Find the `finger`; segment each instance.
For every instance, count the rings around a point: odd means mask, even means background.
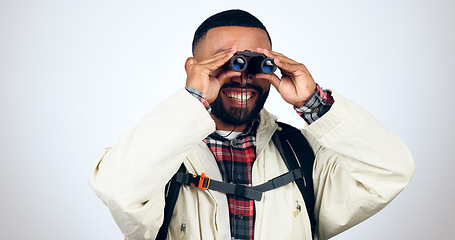
[[[273,58],[275,63],[277,66],[281,71],[283,75],[292,76],[296,77],[299,76],[308,74],[308,71],[305,65],[297,62],[283,55],[283,54],[272,51],[267,51],[269,50],[265,49],[258,48],[258,52],[259,51],[269,57]]]
[[[224,71],[219,74],[216,78],[220,83],[221,87],[228,79],[239,76],[243,73],[239,72],[233,71],[227,70],[229,71]]]
[[[260,79],[264,79],[271,83],[278,91],[279,87],[279,86],[281,82],[280,78],[275,74],[269,74],[261,73],[257,73],[255,76],[255,77]]]
[[[195,60],[197,59],[192,59],[189,63],[189,68],[194,69],[194,71],[203,73],[210,76],[216,76],[222,71],[221,66],[225,64],[235,53],[237,51],[237,47],[233,46],[232,48],[226,49],[215,54],[207,59],[200,61]]]
[[[273,58],[275,61],[280,62],[294,63],[297,64],[297,62],[291,59],[280,53],[261,48],[258,48],[257,51],[264,54],[268,57]]]
[[[236,51],[236,47],[234,45],[234,47],[227,49],[217,53],[206,59],[198,61],[194,58],[192,60],[189,65],[209,66],[209,67],[215,64],[216,65],[221,60],[222,62],[226,61],[231,58]]]
[[[273,58],[276,65],[282,70],[284,69],[284,70],[288,72],[292,72],[297,70],[304,65],[291,59],[280,53],[272,51],[267,50],[267,49],[258,48],[258,51],[260,51],[268,57]]]
[[[226,49],[215,54],[207,59],[204,60],[199,63],[202,64],[210,64],[219,62],[220,60],[224,61],[224,63],[234,55],[237,51],[237,46],[233,46],[232,48]]]
[[[206,63],[206,65],[211,65],[210,69],[212,70],[210,74],[210,76],[216,79],[220,82],[222,86],[226,80],[231,78],[234,77],[239,76],[243,73],[230,70],[226,70],[221,67],[228,62],[237,51],[237,47],[235,44],[232,48],[224,50],[219,53],[215,54],[211,61]]]

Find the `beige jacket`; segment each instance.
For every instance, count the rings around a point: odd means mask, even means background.
[[[316,203],[315,210],[318,227],[317,233],[312,234],[309,220],[300,191],[294,183],[266,192],[261,201],[255,201],[256,216],[255,227],[255,239],[327,239],[355,225],[376,213],[390,202],[409,182],[414,170],[413,160],[407,148],[397,136],[382,126],[368,113],[359,106],[334,92],[335,105],[323,117],[302,130],[313,149],[316,157],[313,174]],[[129,240],[144,239],[154,239],[163,220],[164,198],[164,187],[183,161],[189,171],[196,174],[204,173],[211,178],[221,181],[221,176],[213,155],[202,140],[215,130],[215,124],[203,105],[182,88],[173,96],[156,107],[133,129],[121,134],[117,145],[102,152],[91,172],[90,183],[95,192],[107,206],[121,230]],[[226,195],[218,192],[182,186],[169,229],[169,239],[230,239],[229,216]],[[288,171],[270,137],[277,128],[274,116],[264,110],[260,114],[261,121],[257,134],[257,156],[252,169],[253,185],[258,185]]]

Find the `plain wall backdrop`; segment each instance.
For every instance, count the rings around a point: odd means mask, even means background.
[[[0,0],[0,144],[0,231],[2,239],[105,240],[123,239],[108,210],[88,186],[89,171],[102,148],[115,144],[119,133],[136,125],[151,108],[185,85],[184,61],[191,55],[191,42],[195,29],[207,17],[222,10],[240,8],[251,12],[264,22],[272,36],[273,49],[305,64],[320,85],[338,92],[365,107],[382,123],[401,137],[411,150],[415,160],[416,172],[409,186],[383,211],[334,239],[453,239],[455,232],[453,225],[455,194],[453,175],[454,167],[454,112],[452,92],[455,86],[455,2],[441,0],[397,1],[285,1],[108,1],[96,0],[60,1]],[[273,91],[266,105],[268,110],[279,116],[281,120],[302,127],[302,119]]]

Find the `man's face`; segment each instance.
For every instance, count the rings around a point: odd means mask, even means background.
[[[217,123],[217,126],[223,124],[229,127],[246,125],[254,119],[262,108],[268,95],[270,84],[267,80],[258,78],[253,74],[248,74],[247,69],[238,77],[234,77],[226,81],[221,88],[217,99],[211,104],[212,110],[212,115]],[[239,51],[248,50],[255,51],[258,47],[271,50],[270,42],[265,31],[259,28],[228,26],[214,28],[208,31],[206,37],[198,45],[194,54],[194,58],[198,61],[206,59],[220,51],[228,49],[235,45]]]

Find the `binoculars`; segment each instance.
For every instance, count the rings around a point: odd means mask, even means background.
[[[260,53],[252,52],[248,50],[236,52],[234,56],[223,66],[225,69],[232,70],[238,72],[242,72],[248,68],[248,72],[253,74],[258,73],[272,74],[276,71],[277,67],[272,58],[268,58],[265,54]]]

